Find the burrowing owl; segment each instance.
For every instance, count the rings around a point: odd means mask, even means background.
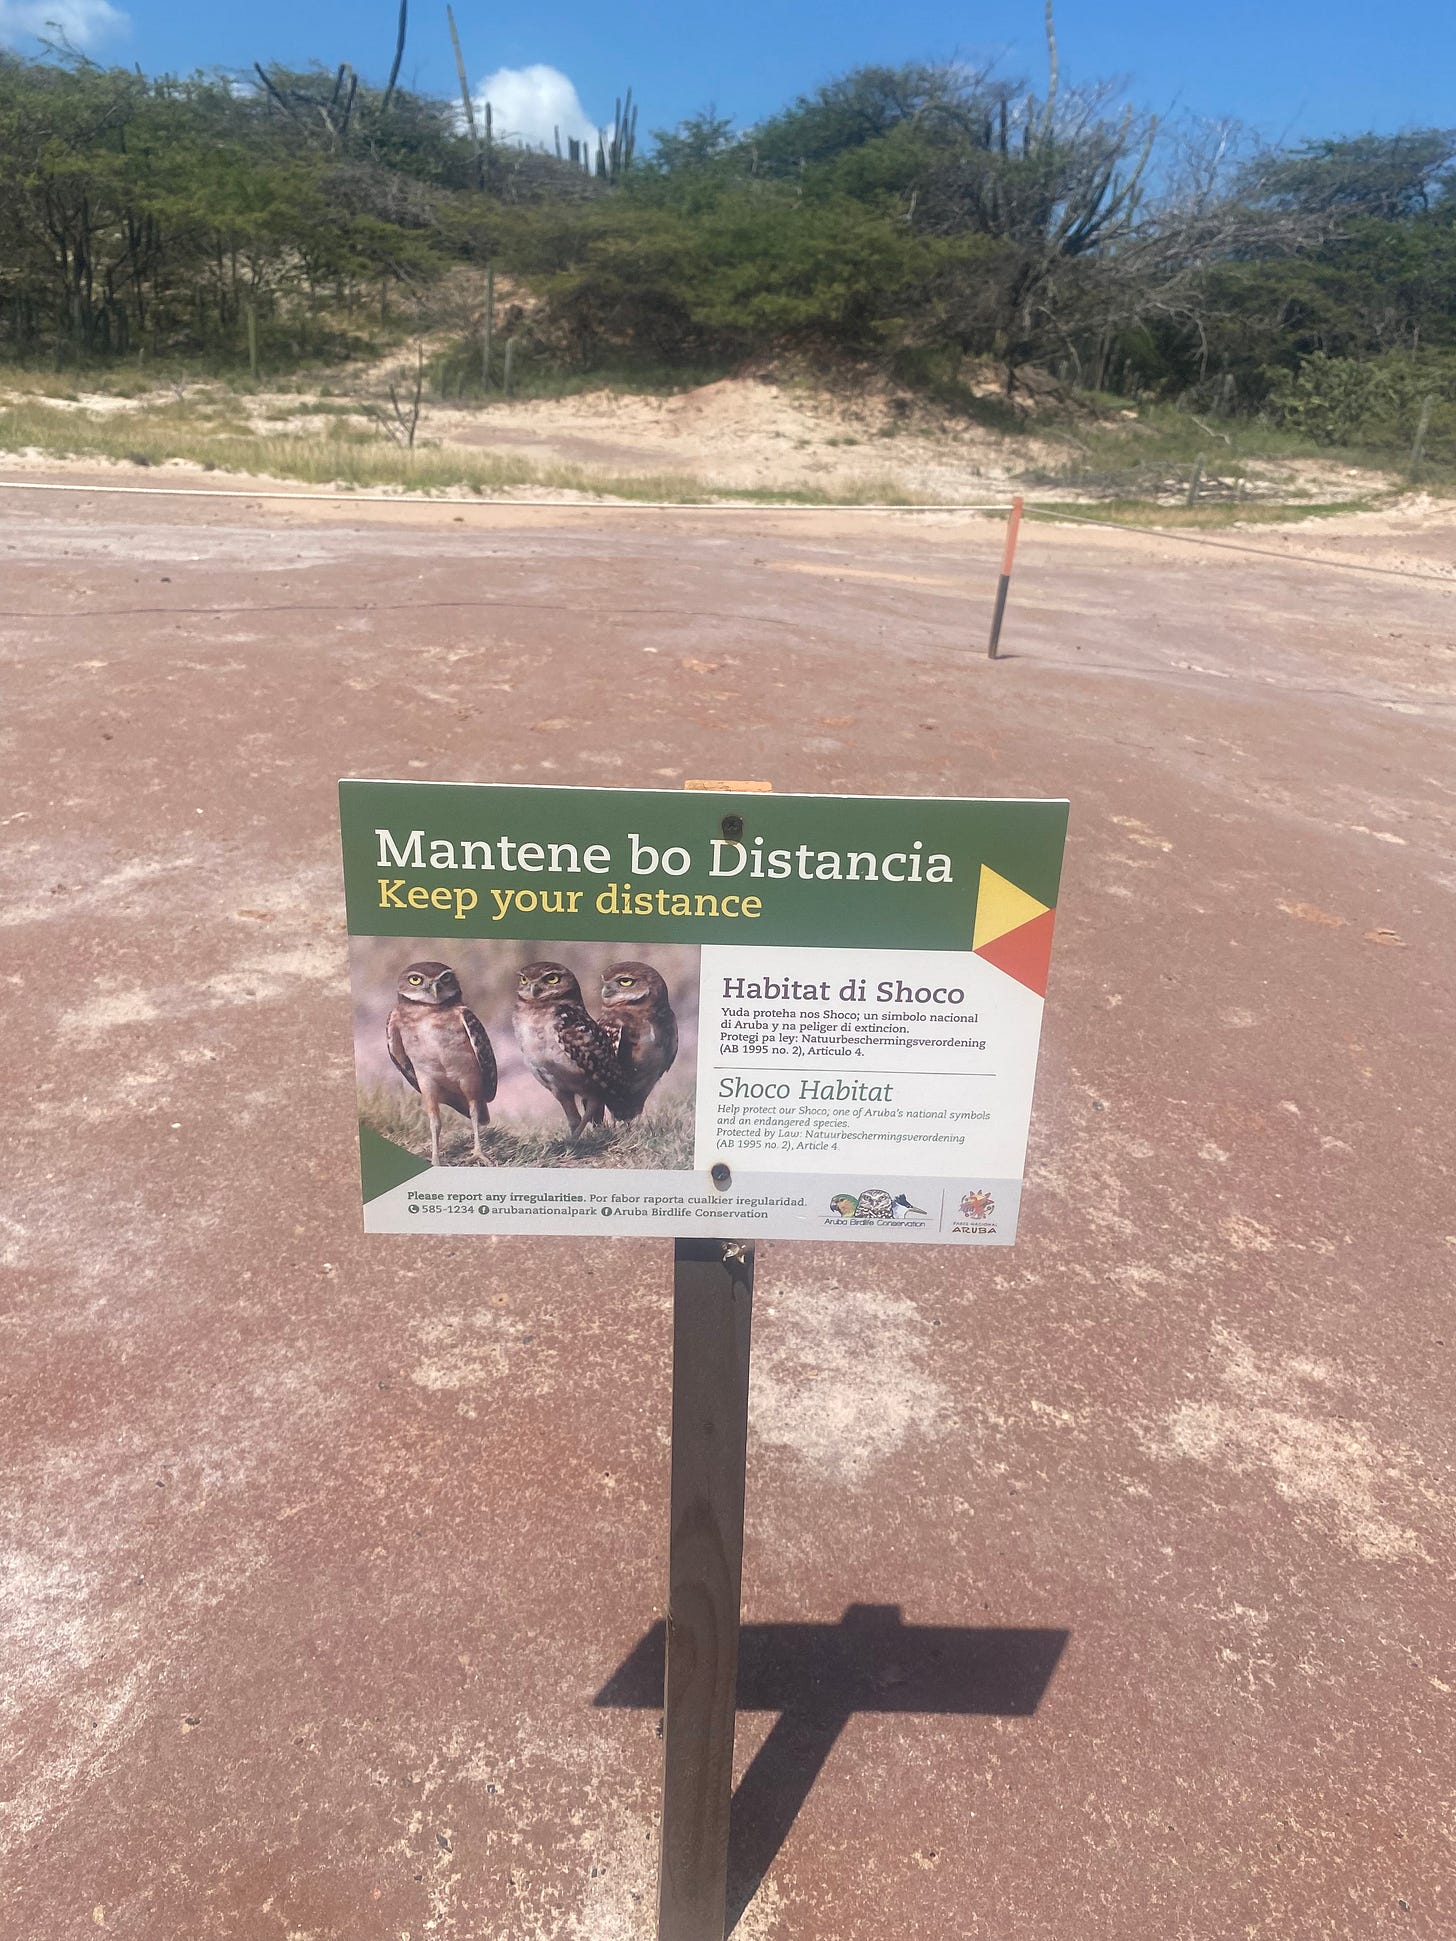
[[[858,1196],[853,1217],[857,1222],[888,1220],[894,1217],[892,1196],[882,1188],[865,1188]]]
[[[576,976],[560,963],[540,962],[526,966],[520,973],[514,1007],[514,1029],[525,1063],[539,1082],[557,1098],[574,1139],[583,1124],[599,1124],[608,1105],[616,1112],[621,1095],[621,1077],[609,1034],[587,1013]]]
[[[664,978],[646,963],[631,961],[613,965],[603,974],[601,996],[603,1008],[600,1023],[610,1039],[621,1073],[618,1102],[608,1101],[617,1121],[639,1117],[651,1092],[675,1061],[678,1048],[678,1027]]]
[[[481,1124],[489,1122],[489,1103],[497,1093],[497,1066],[488,1034],[476,1016],[464,1004],[455,970],[437,961],[408,964],[397,982],[397,999],[387,1021],[387,1042],[390,1058],[407,1082],[420,1093],[429,1123],[432,1165],[440,1166],[440,1107],[443,1102],[471,1120],[475,1157],[484,1164],[480,1135]]]

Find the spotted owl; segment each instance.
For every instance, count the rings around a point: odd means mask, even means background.
[[[489,1121],[489,1103],[497,1093],[497,1066],[489,1036],[477,1017],[464,1005],[457,975],[448,965],[426,960],[408,965],[398,978],[396,1003],[389,1013],[386,1030],[388,1054],[401,1075],[421,1096],[429,1124],[432,1165],[440,1166],[440,1108],[443,1103],[471,1120],[475,1158],[484,1164],[480,1127]]]
[[[613,965],[602,975],[600,1024],[611,1042],[621,1074],[619,1103],[611,1104],[614,1120],[630,1120],[639,1117],[652,1090],[673,1064],[678,1051],[678,1026],[664,979],[654,968],[641,962],[631,961]]]
[[[540,962],[526,966],[519,975],[513,1018],[515,1034],[526,1066],[562,1107],[573,1139],[585,1124],[601,1124],[606,1108],[617,1112],[623,1101],[623,1082],[610,1036],[586,1010],[576,976],[560,963]]]

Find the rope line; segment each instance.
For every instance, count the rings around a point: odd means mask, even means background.
[[[519,499],[457,500],[414,497],[391,493],[300,492],[268,489],[156,487],[105,484],[91,485],[0,479],[0,489],[117,495],[284,501],[311,503],[466,506],[481,510],[526,508],[559,511],[656,511],[746,513],[812,513],[831,512],[888,513],[1009,512],[1011,503],[848,504],[835,502],[821,504],[729,502]]]
[[[1214,539],[1162,527],[1142,526],[1073,513],[1028,503],[1025,512],[1053,521],[1063,521],[1152,537],[1168,539],[1212,549],[1331,569],[1394,577],[1404,580],[1421,580],[1456,587],[1456,575],[1389,567],[1354,561],[1323,558],[1311,555]]]
[[[476,599],[369,601],[346,606],[335,603],[295,602],[264,604],[227,603],[211,606],[121,606],[93,609],[0,610],[0,621],[84,620],[124,617],[182,617],[193,618],[314,613],[333,616],[368,613],[418,612],[452,610],[500,610],[599,616],[603,608],[523,598],[516,599],[487,596]],[[640,606],[609,609],[613,618],[641,618],[710,619],[785,628],[802,637],[804,630],[801,621],[772,615],[698,608]]]
[[[83,485],[49,481],[0,479],[0,490],[225,500],[268,501],[350,505],[457,505],[478,510],[538,509],[562,512],[658,512],[781,515],[797,513],[925,514],[1010,512],[1011,502],[961,502],[917,504],[777,503],[523,499],[459,500],[419,498],[390,493],[299,492],[273,489],[211,488],[101,484]],[[1024,512],[1050,522],[1077,524],[1141,536],[1165,539],[1214,550],[1337,571],[1352,572],[1456,587],[1456,575],[1283,551],[1156,526],[1143,526],[1026,502]]]

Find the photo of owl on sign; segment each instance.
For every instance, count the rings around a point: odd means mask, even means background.
[[[354,938],[355,1043],[361,1120],[379,1135],[441,1166],[589,1166],[686,1170],[692,1165],[699,952],[690,945],[656,945],[641,959],[604,945]]]

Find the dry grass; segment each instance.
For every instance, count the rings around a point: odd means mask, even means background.
[[[250,397],[216,383],[155,385],[138,397],[136,373],[112,374],[113,382],[77,393],[74,378],[11,371],[0,388],[0,452],[96,460],[144,468],[183,463],[248,482],[277,479],[325,489],[478,496],[564,493],[639,503],[931,507],[965,498],[915,490],[885,473],[837,481],[832,488],[728,486],[702,476],[539,461],[512,451],[466,449],[422,440],[413,451],[400,447],[369,422],[358,397]],[[1067,461],[1023,474],[1025,485],[1062,491],[1042,508],[1117,522],[1215,530],[1241,524],[1276,523],[1367,510],[1389,502],[1397,483],[1370,471],[1348,497],[1335,499],[1342,486],[1325,475],[1299,482],[1266,469],[1311,456],[1307,442],[1258,426],[1237,426],[1212,453],[1199,429],[1159,407],[1138,420],[1082,433]],[[1193,508],[1183,503],[1194,452],[1208,459],[1207,495]],[[1440,493],[1453,489],[1449,477],[1423,479],[1424,490]],[[1246,488],[1236,500],[1230,479]],[[836,434],[829,445],[855,441]]]
[[[864,478],[827,492],[808,488],[784,490],[725,488],[706,480],[666,473],[619,474],[578,465],[541,464],[510,454],[476,453],[422,445],[410,451],[387,441],[358,422],[331,416],[326,431],[272,432],[254,430],[242,402],[231,396],[166,401],[133,411],[98,413],[25,400],[0,409],[0,451],[98,459],[147,467],[178,461],[248,478],[268,477],[343,489],[390,489],[427,493],[467,490],[481,495],[523,488],[568,491],[646,502],[701,503],[727,498],[765,504],[934,504],[932,497],[910,493],[889,477]]]
[[[1160,505],[1173,512],[1183,510],[1195,467],[1201,468],[1201,497],[1185,523],[1193,525],[1246,518],[1319,516],[1324,511],[1361,510],[1370,500],[1408,485],[1406,452],[1361,445],[1327,447],[1303,432],[1280,428],[1257,416],[1211,420],[1168,403],[1148,404],[1135,410],[1105,396],[1098,419],[1043,423],[1038,428],[1042,439],[1061,453],[1024,471],[1023,483],[1103,503],[1108,516],[1122,516],[1113,506]],[[1420,481],[1428,489],[1450,489],[1453,469],[1430,461]]]
[[[567,1135],[563,1118],[558,1126],[493,1120],[481,1138],[489,1165],[506,1167],[630,1169],[687,1171],[693,1169],[694,1117],[691,1102],[680,1100],[650,1106],[643,1118],[624,1126],[586,1128],[574,1143]],[[359,1093],[359,1121],[386,1139],[424,1158],[430,1155],[428,1128],[422,1104],[414,1094],[383,1088]],[[449,1165],[475,1165],[469,1123],[448,1110],[442,1114],[442,1160]]]
[[[1037,501],[1027,509],[1043,516],[1069,516],[1081,521],[1178,530],[1222,530],[1254,524],[1285,524],[1374,510],[1393,501],[1398,495],[1392,492],[1333,502],[1305,502],[1289,503],[1264,500],[1201,503],[1193,507],[1169,504],[1142,498],[1122,498],[1098,501]]]

